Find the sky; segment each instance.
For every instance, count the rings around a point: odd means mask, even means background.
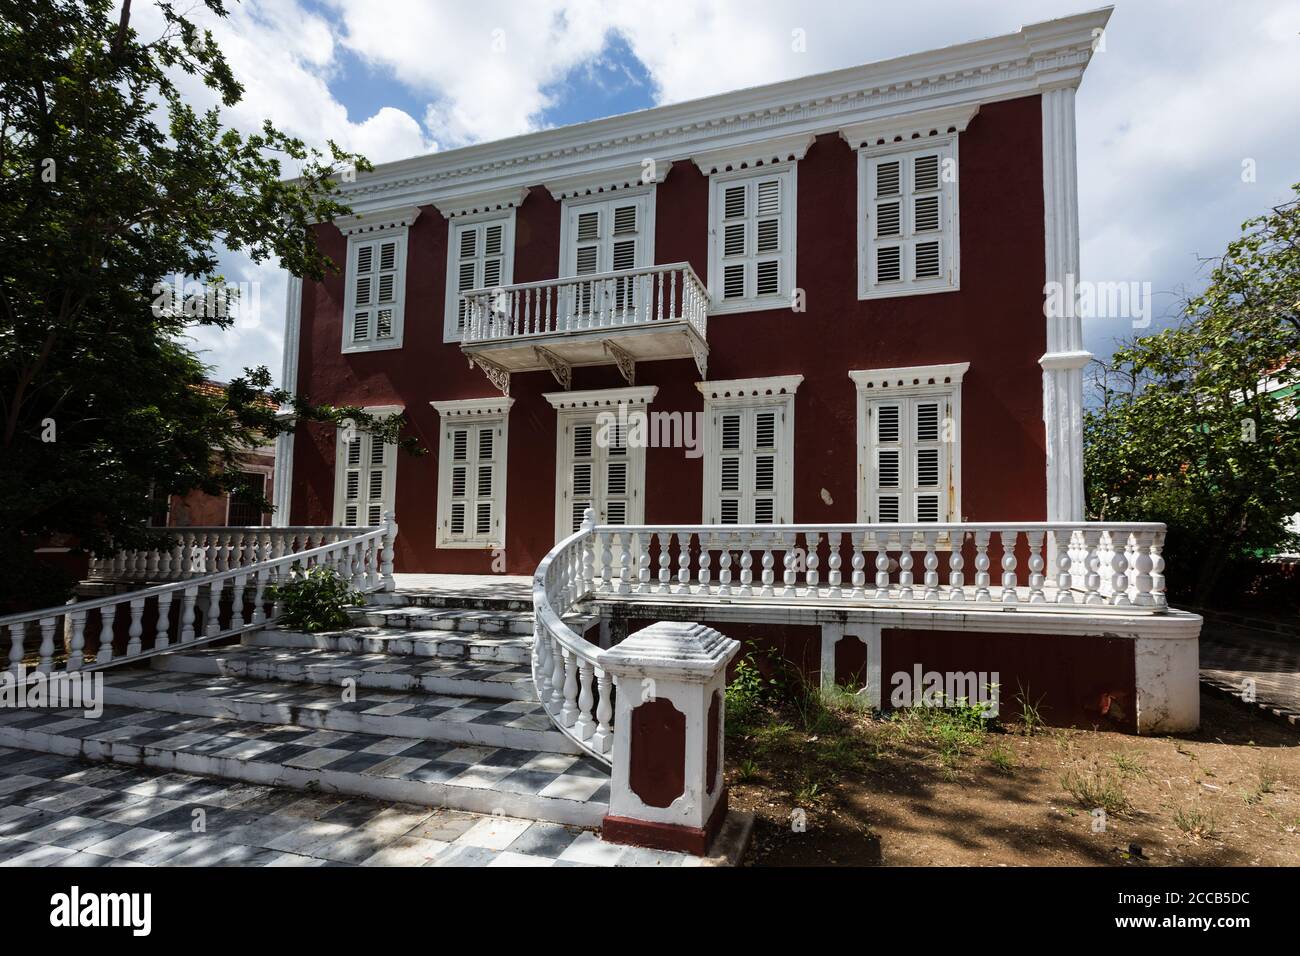
[[[264,118],[313,144],[331,140],[381,162],[850,66],[1014,31],[1021,25],[1092,9],[1096,0],[922,0],[905,3],[752,0],[477,0],[242,0],[213,30],[247,95],[227,116],[238,129],[255,130]],[[1082,279],[1140,283],[1151,292],[1152,325],[1135,329],[1132,317],[1086,320],[1085,345],[1097,355],[1109,355],[1116,340],[1159,328],[1176,316],[1182,299],[1204,286],[1207,259],[1221,253],[1246,220],[1287,199],[1300,177],[1300,3],[1289,0],[1119,0],[1102,45],[1090,64],[1077,98]],[[193,342],[223,381],[261,363],[280,376],[286,275],[275,266],[230,253],[222,260],[228,281],[257,283],[245,314],[231,331],[201,330]],[[135,23],[145,36],[156,13],[138,3]],[[194,101],[212,99],[191,81]]]

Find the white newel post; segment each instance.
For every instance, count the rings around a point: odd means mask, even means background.
[[[617,686],[610,810],[603,824],[603,839],[663,849],[705,854],[727,811],[723,777],[726,667],[739,650],[741,644],[700,623],[658,622],[628,637],[602,657],[602,666],[613,676]]]

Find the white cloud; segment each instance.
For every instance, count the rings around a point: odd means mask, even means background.
[[[800,0],[690,0],[648,7],[642,0],[476,0],[472,5],[393,0],[382,6],[330,0],[327,17],[292,0],[249,0],[218,30],[233,66],[249,92],[234,118],[247,129],[265,117],[314,143],[329,137],[378,161],[537,129],[561,78],[598,56],[611,30],[621,33],[650,74],[658,102],[672,102],[881,59],[1014,30],[1022,24],[1089,9],[1088,0],[914,0],[902,6],[813,4]],[[1119,5],[1111,21],[1105,52],[1097,54],[1077,98],[1083,278],[1146,280],[1165,292],[1200,282],[1196,256],[1220,252],[1244,220],[1286,196],[1289,184],[1300,178],[1300,125],[1294,92],[1300,88],[1300,8],[1282,2],[1229,5],[1213,0],[1153,0]],[[402,102],[428,102],[419,119],[391,106],[365,118],[351,118],[328,88],[344,48],[390,79]],[[276,329],[233,334],[248,346],[213,348],[221,363],[257,354],[278,373],[279,356],[270,351],[278,341],[281,303],[268,307],[266,297],[284,283],[263,269],[264,305]],[[1097,350],[1128,328],[1088,328],[1089,344]],[[1245,185],[1239,176],[1243,157],[1256,160],[1259,181]]]

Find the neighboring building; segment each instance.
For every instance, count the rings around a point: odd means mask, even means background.
[[[279,439],[275,498],[278,524],[374,524],[390,508],[398,516],[398,571],[529,573],[590,505],[602,524],[1082,520],[1082,323],[1075,317],[1044,318],[1044,283],[1069,283],[1078,271],[1074,95],[1109,10],[1024,27],[1016,34],[382,165],[342,189],[357,216],[317,228],[320,244],[344,269],[322,282],[290,281],[283,385],[325,402],[403,413],[430,455],[419,458],[313,425]],[[678,447],[643,447],[636,412]],[[601,427],[621,410],[626,428]]]
[[[229,494],[214,496],[197,490],[185,495],[172,495],[167,499],[165,513],[161,509],[154,521],[155,525],[175,527],[245,527],[271,524],[271,515]],[[243,477],[245,484],[269,500],[273,487],[275,467],[275,449],[272,444],[248,449],[241,454],[237,470]],[[225,383],[205,382],[202,387],[209,394],[224,394]]]

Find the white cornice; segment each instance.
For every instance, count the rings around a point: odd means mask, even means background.
[[[696,382],[696,388],[707,398],[714,399],[793,395],[805,377],[800,374],[784,376]]]
[[[515,400],[501,395],[487,398],[445,401],[431,401],[430,405],[445,419],[460,419],[474,417],[503,416],[508,414]]]
[[[812,133],[800,133],[754,143],[745,143],[695,154],[690,158],[705,175],[755,166],[761,163],[766,164],[803,159],[815,138]]]
[[[970,366],[968,362],[941,365],[859,370],[851,370],[848,374],[859,390],[881,390],[895,393],[911,389],[928,389],[950,385],[960,385]]]
[[[852,148],[856,149],[938,135],[964,132],[980,108],[978,103],[966,103],[939,109],[908,113],[893,117],[884,117],[841,128],[840,133]]]
[[[543,184],[556,200],[560,200],[660,183],[665,179],[673,163],[666,161],[652,160],[608,169],[595,169],[563,177],[546,179]]]
[[[880,118],[951,106],[994,102],[1038,93],[1055,87],[1077,85],[1092,55],[1093,44],[1111,15],[1110,7],[1026,27],[1015,33],[836,71],[383,164],[341,186],[341,198],[359,212],[405,203],[426,204],[439,195],[550,183],[636,166],[649,156],[659,164],[687,159],[708,151],[742,147],[796,135],[821,135]]]
[[[638,387],[543,393],[543,398],[557,410],[587,408],[601,408],[616,407],[620,405],[643,406],[650,404],[657,394],[658,386]]]
[[[1049,352],[1040,357],[1039,364],[1045,370],[1077,369],[1082,368],[1089,364],[1094,356],[1086,350],[1078,350],[1062,352]]]
[[[417,204],[399,207],[373,210],[360,214],[346,217],[337,221],[336,225],[344,235],[364,234],[392,228],[409,227],[418,217],[421,211]]]
[[[511,186],[472,193],[465,193],[434,197],[431,202],[445,218],[449,218],[506,209],[514,208],[521,204],[530,192],[527,186]]]

